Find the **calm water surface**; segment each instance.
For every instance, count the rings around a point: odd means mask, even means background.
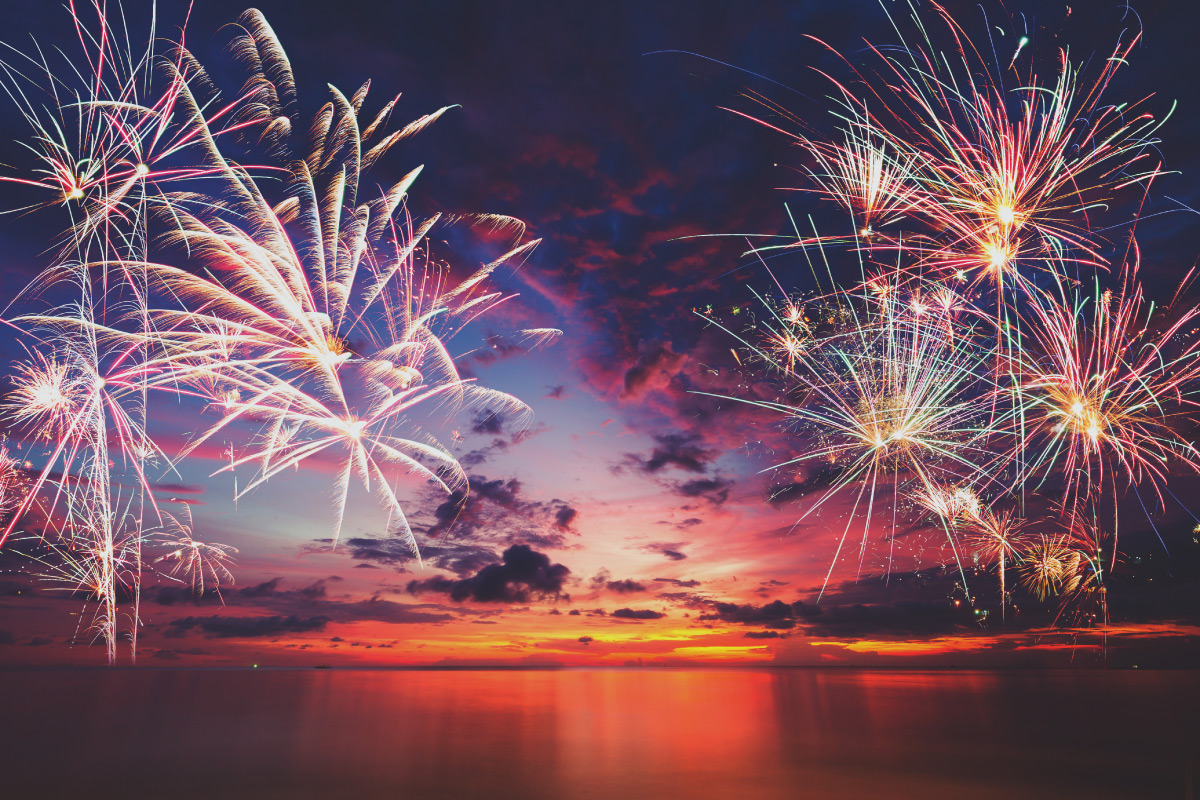
[[[1192,798],[1189,782],[1200,748],[1200,672],[893,672],[836,670],[390,671],[178,671],[0,672],[0,797],[343,798],[758,798]]]

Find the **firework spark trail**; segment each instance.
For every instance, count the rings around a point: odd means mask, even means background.
[[[979,347],[968,320],[954,320],[944,306],[922,304],[897,295],[890,286],[875,284],[875,291],[863,286],[864,293],[835,292],[804,303],[788,300],[784,313],[766,321],[766,343],[756,344],[738,337],[757,361],[783,379],[786,397],[779,401],[744,400],[751,404],[782,415],[798,436],[813,443],[795,457],[773,465],[768,470],[792,470],[808,464],[834,468],[837,474],[803,513],[801,520],[816,512],[849,487],[860,486],[826,580],[827,585],[860,507],[866,499],[859,562],[868,544],[877,488],[892,484],[893,510],[908,485],[924,486],[965,475],[977,481],[980,460],[987,456],[986,411],[978,405],[979,390],[991,380],[987,349]],[[948,540],[957,557],[958,547],[952,535]]]
[[[1102,595],[1101,551],[1115,564],[1119,501],[1148,487],[1162,509],[1172,468],[1200,474],[1200,453],[1185,435],[1200,395],[1198,308],[1179,301],[1191,281],[1188,275],[1174,301],[1161,309],[1144,299],[1135,231],[1142,207],[1160,170],[1157,133],[1165,119],[1147,111],[1147,101],[1117,102],[1107,97],[1140,37],[1124,37],[1090,74],[1062,47],[1048,59],[1022,35],[1006,65],[993,55],[1009,34],[989,29],[990,48],[977,48],[959,22],[935,3],[930,26],[910,3],[912,36],[884,3],[900,46],[866,46],[864,68],[839,55],[851,78],[821,72],[831,85],[833,136],[768,98],[748,93],[770,116],[736,113],[791,137],[805,155],[801,190],[834,201],[852,224],[829,237],[815,233],[750,250],[761,261],[799,250],[817,281],[817,297],[799,302],[768,268],[779,297],[759,296],[766,318],[746,335],[722,325],[743,344],[738,363],[762,371],[780,387],[780,401],[736,398],[779,415],[797,438],[796,455],[771,469],[827,462],[834,472],[800,518],[844,495],[850,508],[825,582],[832,576],[856,516],[866,510],[859,568],[874,510],[890,501],[894,528],[902,500],[933,514],[961,571],[964,550],[998,567],[1002,621],[1008,605],[1008,569],[1019,568],[1022,586],[1040,598]],[[1023,517],[1045,499],[1073,522],[1064,533],[1026,533],[1043,521]],[[1077,521],[1102,515],[1113,546],[1101,549],[1098,528]],[[1113,247],[1101,233],[1126,226],[1131,234]],[[816,251],[832,289],[824,290],[812,254]]]
[[[1091,298],[1075,293],[1059,299],[1051,297],[1032,307],[1032,323],[1025,326],[1029,340],[1013,373],[1017,379],[1011,413],[998,423],[1008,429],[1014,443],[1010,456],[1024,465],[1020,482],[1038,486],[1053,476],[1062,478],[1063,506],[1072,514],[1099,503],[1107,490],[1113,504],[1124,490],[1140,485],[1150,487],[1163,507],[1163,490],[1173,463],[1200,473],[1200,453],[1176,428],[1197,407],[1200,382],[1200,340],[1194,335],[1200,308],[1190,307],[1177,311],[1169,304],[1158,316],[1144,298],[1135,262],[1123,272],[1115,289],[1101,289],[1097,281]],[[1115,535],[1116,511],[1112,517]]]
[[[188,583],[196,596],[202,596],[209,587],[220,597],[220,587],[222,583],[232,585],[235,581],[229,567],[239,550],[227,545],[203,542],[194,538],[190,506],[184,504],[178,515],[162,513],[163,524],[160,529],[148,532],[148,538],[152,537],[155,544],[169,551],[155,559],[153,563],[167,562],[170,566],[168,574]]]
[[[451,452],[427,435],[400,434],[419,405],[482,406],[519,424],[530,411],[519,399],[463,380],[445,343],[464,327],[512,297],[485,288],[487,279],[498,267],[525,259],[540,240],[520,242],[458,283],[432,254],[429,234],[440,219],[413,220],[406,201],[420,166],[373,200],[357,199],[367,169],[393,145],[433,123],[446,107],[390,133],[386,125],[394,99],[368,123],[359,118],[370,84],[366,84],[349,99],[337,90],[315,117],[305,150],[294,160],[286,200],[272,205],[249,174],[230,167],[225,203],[176,197],[178,229],[170,238],[210,269],[205,276],[165,264],[145,264],[150,283],[182,303],[182,308],[152,310],[162,344],[180,355],[176,369],[162,379],[204,392],[226,415],[192,443],[194,448],[240,418],[261,423],[260,435],[222,471],[249,464],[258,465],[258,475],[238,491],[245,494],[285,469],[336,446],[345,452],[336,487],[334,540],[340,532],[351,478],[357,476],[368,490],[373,484],[400,533],[419,558],[416,539],[393,486],[394,466],[419,475],[451,494],[466,487],[466,477]],[[261,16],[250,12],[234,50],[257,65],[261,96],[283,98],[295,92],[289,65]],[[482,215],[466,220],[521,235],[525,228],[506,216]],[[558,337],[555,329],[530,329],[519,334],[536,346]],[[279,125],[274,147],[287,149],[287,132],[303,128],[296,119]],[[278,121],[286,110],[282,101],[267,111]],[[220,359],[197,357],[198,353],[220,353]]]
[[[215,436],[231,436],[226,472],[250,465],[258,475],[235,491],[239,497],[287,469],[334,450],[345,454],[335,485],[335,541],[341,528],[352,477],[379,494],[390,521],[419,558],[419,549],[396,488],[407,473],[455,493],[467,488],[466,475],[451,452],[420,428],[418,415],[480,407],[520,427],[531,412],[520,400],[463,378],[446,343],[474,321],[516,296],[487,289],[490,276],[504,264],[519,266],[539,242],[526,240],[524,223],[502,214],[461,214],[415,220],[406,201],[420,166],[389,188],[376,191],[365,184],[367,173],[392,147],[436,121],[449,106],[393,131],[388,125],[396,97],[371,118],[360,118],[369,83],[348,98],[335,88],[308,128],[300,124],[290,63],[266,20],[256,10],[244,14],[231,50],[250,75],[235,100],[225,103],[180,38],[164,58],[155,53],[154,20],[145,46],[137,45],[97,2],[92,23],[70,6],[82,55],[57,73],[42,52],[0,63],[0,81],[33,132],[29,147],[37,164],[28,175],[0,178],[46,194],[26,208],[63,206],[70,222],[56,261],[18,297],[26,302],[71,291],[77,299],[11,321],[31,339],[29,361],[16,365],[7,407],[43,465],[13,484],[4,459],[1,544],[23,525],[20,540],[35,539],[44,576],[97,604],[92,629],[105,643],[110,664],[116,659],[120,589],[133,591],[130,639],[135,658],[143,571],[158,565],[164,578],[189,581],[198,594],[231,582],[232,547],[195,540],[188,508],[176,515],[161,510],[148,469],[174,467],[149,434],[151,395],[163,393],[202,402],[221,417],[187,446],[182,456]],[[476,226],[489,235],[514,237],[508,250],[461,280],[435,254],[430,234],[439,223]],[[219,144],[232,135],[264,150],[279,166],[247,167],[228,158]],[[517,341],[530,349],[553,342],[562,331],[532,327],[517,333]],[[165,263],[147,258],[155,237],[185,260]],[[268,201],[259,174],[284,184],[282,196]],[[259,428],[248,444],[234,443],[246,422]]]

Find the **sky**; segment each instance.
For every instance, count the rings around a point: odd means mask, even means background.
[[[893,44],[886,0],[827,2],[479,3],[265,2],[259,5],[290,55],[304,108],[314,112],[332,84],[349,93],[371,79],[370,108],[401,92],[396,114],[406,120],[454,103],[439,122],[391,153],[378,181],[386,186],[418,164],[426,166],[409,201],[423,213],[495,212],[519,217],[542,243],[521,266],[496,276],[497,285],[520,296],[471,332],[476,342],[459,350],[464,373],[524,399],[535,412],[529,428],[482,412],[447,421],[472,488],[461,514],[452,515],[443,497],[415,483],[406,490],[422,540],[422,564],[412,557],[365,492],[352,493],[340,539],[333,547],[332,463],[280,476],[237,501],[218,448],[201,449],[160,481],[163,500],[194,515],[196,536],[237,547],[236,584],[200,596],[164,580],[144,592],[138,663],[169,665],[781,665],[1200,666],[1200,549],[1186,508],[1122,517],[1122,562],[1111,576],[1112,623],[1105,632],[1053,628],[1054,612],[1021,595],[1005,626],[998,624],[995,572],[967,564],[967,587],[934,532],[907,528],[888,547],[879,528],[864,554],[834,559],[849,507],[839,503],[797,525],[810,474],[770,470],[799,444],[775,415],[712,394],[769,392],[739,370],[731,338],[704,314],[739,315],[771,277],[745,252],[756,237],[788,232],[789,212],[819,229],[840,224],[827,206],[802,191],[801,158],[787,138],[732,112],[762,113],[754,93],[779,103],[820,131],[831,124],[824,71],[839,65],[820,39],[853,60],[865,61],[864,43]],[[1104,58],[1121,31],[1142,29],[1145,36],[1110,92],[1174,114],[1161,133],[1167,174],[1155,186],[1138,229],[1150,296],[1168,295],[1195,260],[1200,91],[1186,68],[1196,16],[1184,2],[1088,3],[1088,14],[1060,3],[1009,3],[1014,23],[988,18],[1001,40],[1020,27],[1040,49],[1069,41],[1074,57]],[[30,580],[28,565],[11,553],[0,557],[0,664],[99,665],[104,655],[78,627],[87,612],[80,599]],[[45,211],[0,219],[0,277],[12,295],[46,264],[57,221]],[[227,79],[229,28],[243,7],[217,0],[192,10],[186,42],[219,83]],[[15,45],[71,43],[70,15],[34,4],[8,2],[4,38]],[[166,452],[177,452],[198,429],[196,408],[164,404],[155,431]],[[562,339],[528,353],[504,334],[525,327],[559,327]],[[467,265],[481,264],[497,243],[453,239],[447,246]],[[0,120],[0,163],[19,158],[20,119]],[[797,256],[771,262],[780,282],[799,284],[808,270]],[[977,4],[946,4],[965,26],[983,26]],[[179,25],[184,5],[160,2],[160,32]],[[129,3],[130,29],[145,28],[146,5]],[[6,208],[21,204],[11,185],[0,194]],[[11,337],[0,343],[8,359],[21,353]],[[1179,476],[1178,494],[1200,484]]]

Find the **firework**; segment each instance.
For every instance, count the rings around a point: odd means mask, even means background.
[[[153,543],[169,550],[151,563],[167,562],[169,574],[190,584],[193,591],[197,596],[202,596],[209,587],[220,596],[221,583],[234,584],[234,577],[228,567],[239,550],[230,546],[199,541],[193,537],[193,526],[190,507],[185,504],[178,516],[164,512],[160,515],[164,521],[161,530],[150,532]]]
[[[998,512],[988,509],[968,512],[966,524],[968,546],[972,547],[979,558],[987,562],[996,562],[1000,585],[1001,611],[1002,623],[1005,619],[1008,602],[1008,593],[1006,585],[1006,567],[1014,562],[1021,563],[1022,530],[1027,522],[1016,516],[1012,509],[1004,509]]]
[[[408,473],[453,492],[466,488],[466,477],[452,453],[421,426],[431,413],[482,407],[520,425],[530,410],[516,398],[462,378],[447,342],[475,320],[515,296],[486,289],[490,275],[504,264],[519,266],[538,243],[525,240],[524,224],[504,214],[470,214],[414,219],[407,198],[420,166],[388,189],[368,186],[367,173],[392,147],[436,121],[448,106],[394,131],[388,125],[395,97],[370,118],[361,117],[369,83],[349,97],[336,90],[308,127],[300,125],[291,67],[270,26],[256,10],[245,13],[231,50],[250,75],[237,98],[225,103],[180,38],[160,57],[153,28],[140,46],[96,4],[94,21],[70,6],[82,54],[61,73],[40,54],[0,64],[5,90],[30,127],[34,166],[26,176],[0,176],[37,194],[31,206],[64,207],[69,224],[55,262],[20,297],[26,301],[71,292],[75,299],[12,320],[30,339],[28,360],[15,366],[6,409],[41,467],[14,475],[6,449],[0,468],[1,545],[20,525],[39,542],[43,576],[97,604],[91,627],[114,662],[119,631],[118,597],[131,592],[130,639],[135,657],[142,572],[157,567],[165,579],[187,581],[198,594],[231,582],[232,547],[194,539],[190,510],[173,515],[159,508],[149,470],[175,466],[150,436],[152,397],[161,393],[202,403],[220,416],[182,454],[217,436],[230,437],[228,470],[256,469],[238,496],[312,457],[340,451],[344,457],[335,486],[336,541],[352,477],[378,493],[396,529],[420,555],[395,486]],[[435,253],[431,233],[439,223],[478,226],[488,235],[515,237],[495,259],[460,276]],[[228,159],[219,144],[232,134],[261,149],[277,165],[247,166]],[[517,333],[517,342],[532,349],[562,335],[554,328],[530,328]],[[152,262],[148,245],[157,237],[180,262]],[[282,191],[271,200],[258,182],[265,176]],[[144,550],[167,551],[147,561]]]
[[[793,300],[783,305],[788,311],[763,323],[768,335],[764,346],[745,343],[754,357],[783,379],[785,395],[780,401],[744,401],[782,415],[789,430],[811,444],[800,455],[769,467],[774,470],[791,470],[808,465],[833,470],[834,476],[802,515],[805,519],[845,491],[855,495],[834,561],[835,565],[856,516],[863,516],[860,563],[868,541],[878,493],[892,493],[892,521],[909,486],[927,487],[979,474],[978,460],[984,452],[986,412],[978,405],[979,392],[991,382],[987,350],[979,347],[969,323],[952,320],[944,306],[922,304],[899,295],[892,285],[870,280],[860,291],[825,294],[800,307]],[[957,546],[952,535],[949,542],[957,558]]]
[[[1071,513],[1082,503],[1096,502],[1105,489],[1115,498],[1124,487],[1151,486],[1160,504],[1169,466],[1176,463],[1200,472],[1200,454],[1178,429],[1195,405],[1200,384],[1200,341],[1193,334],[1198,310],[1193,307],[1176,312],[1169,306],[1154,318],[1146,307],[1135,267],[1125,272],[1117,290],[1096,288],[1092,297],[1075,297],[1062,302],[1048,300],[1036,306],[1018,378],[1013,416],[1013,458],[1023,463],[1027,481],[1044,481],[1052,474],[1063,476],[1065,504]]]
[[[385,125],[395,99],[369,120],[359,118],[370,88],[366,84],[349,99],[338,90],[314,118],[304,150],[294,158],[285,199],[272,205],[249,174],[230,167],[225,203],[179,195],[175,200],[178,229],[168,238],[210,267],[206,276],[165,264],[146,265],[150,282],[184,307],[151,310],[160,343],[175,364],[156,384],[189,386],[225,413],[192,447],[244,420],[259,424],[260,433],[224,470],[253,464],[258,474],[239,491],[243,495],[288,468],[334,448],[345,454],[336,485],[334,541],[339,535],[352,476],[375,488],[397,529],[419,556],[416,540],[394,488],[397,471],[414,473],[452,493],[466,487],[466,477],[450,451],[415,425],[415,413],[426,406],[480,406],[519,422],[529,411],[517,398],[464,381],[446,344],[462,328],[512,297],[485,288],[488,277],[504,264],[521,262],[539,241],[519,242],[460,281],[452,281],[450,268],[433,256],[430,235],[440,217],[414,220],[407,206],[408,194],[421,169],[417,168],[373,199],[359,200],[367,171],[389,148],[438,119],[445,107],[391,133]],[[250,11],[234,49],[256,66],[257,95],[278,100],[267,112],[281,121],[294,90],[286,57],[260,15]],[[487,215],[465,219],[495,231],[525,232],[509,218]],[[274,147],[290,152],[289,132],[304,127],[292,119],[273,128]],[[554,340],[561,332],[546,328],[521,331],[518,337],[534,346]]]
[[[792,137],[803,153],[804,190],[835,202],[851,222],[828,237],[814,232],[750,251],[763,262],[798,250],[817,279],[815,298],[780,283],[778,266],[767,270],[782,299],[763,298],[764,318],[743,336],[739,363],[764,371],[780,390],[779,401],[743,400],[779,415],[796,442],[795,455],[774,468],[822,464],[822,482],[800,519],[844,495],[849,509],[826,582],[840,557],[854,518],[866,514],[859,563],[867,547],[870,516],[889,505],[892,529],[915,509],[941,527],[958,568],[964,550],[998,569],[1003,621],[1011,594],[1007,573],[1017,567],[1022,587],[1039,597],[1104,598],[1101,552],[1114,559],[1120,497],[1150,489],[1161,510],[1171,469],[1200,472],[1200,457],[1188,435],[1200,385],[1196,309],[1179,301],[1192,277],[1165,308],[1143,298],[1136,239],[1127,235],[1118,250],[1103,238],[1120,207],[1139,209],[1116,223],[1135,229],[1141,204],[1162,167],[1155,151],[1161,119],[1148,111],[1145,102],[1115,102],[1108,93],[1139,39],[1124,36],[1096,69],[1080,67],[1065,49],[1043,55],[1014,27],[989,31],[991,48],[978,47],[949,13],[933,3],[930,24],[911,5],[913,36],[893,19],[900,47],[866,47],[867,69],[842,58],[852,77],[825,76],[832,84],[834,134],[822,133],[805,118],[759,95],[753,97],[772,112],[770,121],[742,114]],[[1100,548],[1098,528],[1079,521],[1111,503],[1113,549]],[[1025,515],[1048,504],[1071,522],[1064,533],[1027,533],[1058,524]]]

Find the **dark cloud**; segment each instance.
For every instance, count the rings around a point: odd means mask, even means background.
[[[548,399],[561,400],[565,395],[565,385],[557,385],[549,388],[548,394],[543,395],[543,399]]]
[[[933,574],[895,573],[887,588],[874,581],[850,582],[829,589],[819,603],[773,601],[760,606],[713,601],[709,601],[709,611],[699,617],[705,621],[719,620],[724,622],[782,630],[801,627],[810,635],[844,639],[865,638],[926,638],[969,629],[976,624],[977,619],[969,603],[955,604],[951,598],[957,580],[950,573],[939,571]]]
[[[586,645],[594,641],[594,638],[589,636],[582,636],[578,638],[578,642],[582,643],[582,644]]]
[[[279,636],[285,634],[302,633],[324,630],[330,619],[324,615],[304,618],[295,615],[258,617],[212,615],[208,617],[198,617],[192,616],[176,619],[168,623],[165,635],[172,637],[181,637],[194,629],[217,638],[253,638]]]
[[[504,336],[494,334],[487,337],[486,345],[472,353],[466,361],[467,364],[484,366],[488,366],[504,359],[526,353],[530,347],[514,341]]]
[[[659,592],[656,597],[682,606],[687,608],[699,611],[705,611],[709,610],[712,602],[710,598],[702,594],[691,592]]]
[[[534,597],[560,597],[565,582],[571,573],[563,564],[552,564],[548,556],[534,550],[527,545],[514,545],[503,552],[502,563],[488,565],[473,576],[454,580],[436,576],[422,581],[411,581],[406,588],[411,595],[427,592],[448,594],[453,601],[498,602],[523,603]]]
[[[607,581],[604,587],[610,591],[622,594],[627,594],[647,591],[647,586],[630,579],[623,579],[625,580]]]
[[[531,428],[523,427],[508,434],[507,436],[495,436],[489,444],[471,450],[459,457],[459,463],[465,468],[471,469],[479,466],[491,459],[492,457],[506,453],[509,449],[531,437],[547,430],[545,426],[540,425]]]
[[[686,542],[652,542],[641,547],[643,551],[662,555],[671,560],[676,561],[686,560],[687,556],[683,551]]]
[[[744,634],[744,638],[755,639],[775,639],[784,638],[788,635],[775,630],[766,630],[764,631],[749,631]]]
[[[555,513],[554,526],[558,529],[564,531],[571,530],[574,522],[578,515],[578,510],[567,505],[561,505]]]
[[[477,544],[505,545],[523,543],[542,548],[558,547],[564,544],[566,535],[573,532],[571,526],[577,516],[577,510],[558,498],[544,502],[526,498],[522,483],[516,479],[491,479],[478,475],[471,475],[468,480],[468,491],[456,493],[436,507],[434,524],[425,530],[426,537],[433,538],[450,534],[466,538]]]
[[[434,508],[434,522],[422,531],[415,522],[413,527],[421,534],[421,556],[425,563],[464,578],[501,559],[500,551],[515,544],[522,544],[541,549],[565,546],[568,536],[576,534],[574,527],[579,515],[578,509],[560,499],[542,501],[526,498],[522,483],[516,479],[492,479],[473,474],[469,479],[469,491],[455,493]],[[346,541],[352,558],[392,567],[406,573],[416,557],[405,540],[398,537],[356,537]]]
[[[822,609],[797,601],[791,605],[777,600],[762,606],[746,605],[716,601],[711,604],[713,611],[700,617],[701,620],[717,620],[746,625],[759,625],[775,629],[789,629],[795,626],[798,619],[807,619],[820,614]]]
[[[327,592],[327,579],[320,579],[312,584],[299,590],[299,593],[310,600],[316,600],[324,598]]]
[[[421,557],[426,564],[461,575],[473,573],[482,567],[500,560],[496,550],[478,544],[462,543],[451,540],[442,540],[424,545],[421,549]],[[381,538],[356,537],[344,541],[350,550],[351,559],[370,561],[398,568],[399,572],[410,572],[407,568],[400,566],[417,560],[406,540],[397,537]]]
[[[715,457],[716,453],[704,445],[701,435],[686,433],[665,433],[654,435],[656,445],[646,457],[631,453],[626,455],[625,464],[646,473],[657,473],[668,467],[673,467],[686,472],[703,473],[707,471],[708,465]]]
[[[823,610],[819,616],[805,625],[808,632],[814,635],[845,638],[883,637],[888,638],[926,637],[941,635],[969,628],[973,622],[972,611],[966,603],[957,608],[950,601],[926,602],[909,601],[833,606]]]
[[[682,588],[693,588],[701,586],[700,581],[692,579],[658,578],[652,579],[657,582],[666,583]]]
[[[479,412],[473,421],[471,429],[473,433],[480,434],[498,434],[503,430],[504,418],[501,414],[490,411]]]
[[[258,598],[269,597],[278,593],[280,585],[283,579],[280,577],[276,577],[265,582],[238,590],[238,594],[244,597]]]
[[[685,358],[683,354],[675,353],[670,342],[651,341],[639,343],[637,357],[635,363],[627,369],[623,377],[623,389],[621,393],[623,398],[632,398],[638,396],[651,383],[660,377],[668,377],[678,368]]]
[[[719,477],[689,480],[675,486],[674,491],[682,496],[692,498],[703,498],[715,505],[722,505],[728,498],[732,481]]]
[[[647,609],[641,609],[621,608],[612,612],[611,616],[615,618],[634,620],[652,620],[664,618],[667,614]]]

